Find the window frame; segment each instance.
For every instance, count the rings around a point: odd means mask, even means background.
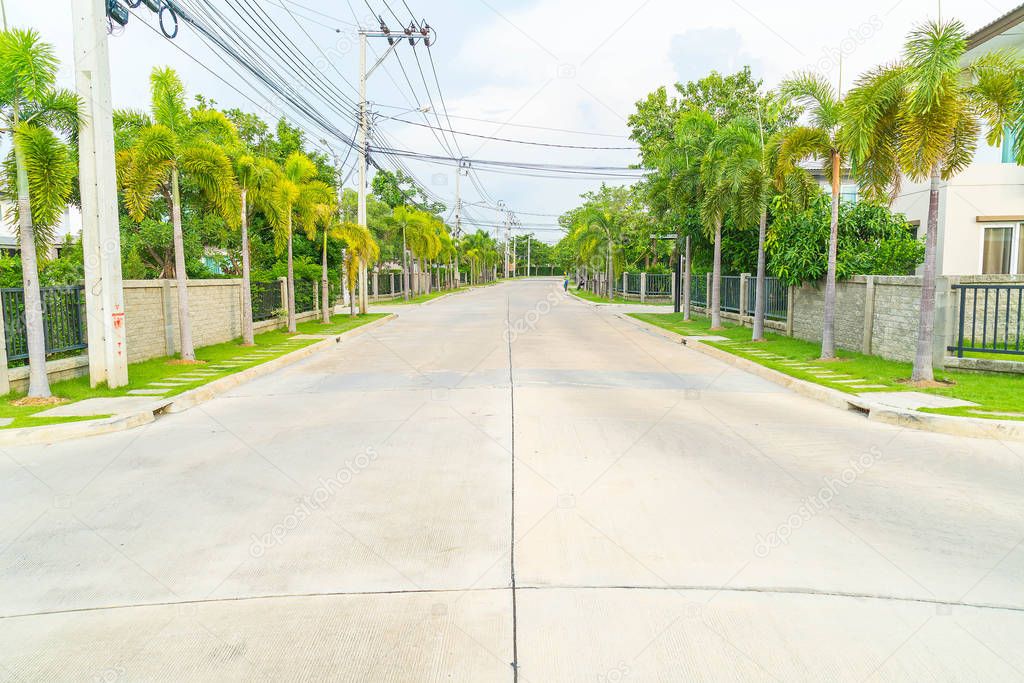
[[[1024,274],[1015,271],[1022,270],[1021,253],[1021,239],[1024,234],[1024,222],[993,222],[984,224],[979,234],[980,243],[979,250],[979,263],[978,272],[982,275],[1017,275]],[[1010,273],[985,273],[985,260],[986,232],[993,229],[1011,229],[1009,267]]]

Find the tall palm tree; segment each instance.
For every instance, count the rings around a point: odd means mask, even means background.
[[[2,170],[4,195],[17,200],[13,217],[17,222],[21,252],[25,321],[30,370],[28,394],[29,398],[45,398],[51,396],[46,368],[46,353],[37,252],[53,242],[54,230],[71,197],[76,170],[75,156],[69,147],[54,131],[63,135],[74,135],[79,123],[79,100],[73,93],[54,88],[58,63],[53,47],[42,42],[36,32],[6,28],[0,34],[0,132],[11,134],[13,163],[7,162]]]
[[[817,185],[807,172],[797,173],[794,169],[780,165],[780,149],[783,142],[783,134],[770,132],[778,128],[778,121],[783,111],[778,100],[768,100],[758,106],[756,118],[739,117],[725,124],[713,141],[722,153],[722,177],[729,186],[734,196],[734,215],[740,224],[758,224],[758,255],[755,285],[755,307],[752,336],[753,341],[764,341],[766,297],[766,258],[765,247],[769,204],[776,194],[785,192],[796,204],[805,204],[813,193],[817,192]]]
[[[409,248],[410,234],[418,231],[423,224],[425,219],[422,212],[414,208],[403,205],[399,205],[393,209],[392,215],[388,221],[390,226],[401,232],[403,299],[408,301],[410,297]]]
[[[721,129],[719,122],[710,114],[701,110],[690,110],[681,115],[677,123],[674,144],[666,153],[662,162],[671,176],[668,186],[672,204],[681,210],[691,203],[699,206],[701,222],[707,235],[714,239],[712,282],[709,304],[712,330],[722,329],[721,308],[722,232],[725,216],[733,200],[731,184],[724,175],[724,146],[713,144]]]
[[[254,329],[251,296],[251,276],[249,228],[250,211],[258,210],[269,216],[275,216],[280,213],[278,188],[281,178],[281,169],[272,160],[243,153],[235,161],[235,173],[240,190],[241,206],[240,216],[241,222],[242,290],[243,344],[249,346],[254,344]]]
[[[604,265],[607,282],[607,294],[609,301],[614,301],[614,279],[615,275],[614,260],[614,250],[622,235],[622,225],[618,218],[610,207],[592,206],[587,207],[578,217],[572,228],[572,237],[579,246],[580,256],[585,260],[593,260]]]
[[[134,220],[142,221],[158,193],[163,196],[171,215],[173,235],[181,359],[187,361],[195,361],[190,315],[181,209],[180,176],[186,173],[206,200],[232,226],[239,220],[239,193],[232,164],[222,145],[238,138],[234,127],[222,113],[208,109],[189,109],[186,104],[184,86],[173,69],[156,67],[151,74],[152,115],[132,114],[139,126],[132,133],[130,146],[118,152],[118,178],[123,190],[125,208]]]
[[[300,229],[311,239],[315,239],[318,229],[334,220],[335,205],[335,194],[328,185],[315,179],[318,172],[312,160],[302,152],[294,152],[286,158],[282,170],[283,179],[278,185],[277,201],[282,209],[280,219],[272,222],[278,249],[286,248],[287,256],[287,330],[292,333],[297,332],[294,267],[294,251],[293,240],[295,230]]]
[[[823,76],[807,71],[782,82],[779,93],[803,108],[810,119],[806,125],[794,126],[784,131],[779,150],[778,182],[783,183],[782,175],[802,174],[809,177],[809,173],[798,164],[803,161],[815,158],[824,161],[825,169],[831,180],[831,215],[827,270],[825,287],[821,355],[823,361],[836,358],[835,335],[837,252],[842,168],[848,161],[842,126],[844,119],[844,102],[841,96]]]
[[[846,98],[843,140],[850,150],[855,173],[872,198],[893,197],[904,175],[917,182],[929,181],[929,203],[920,305],[920,316],[912,382],[934,381],[933,360],[937,234],[940,183],[957,175],[971,163],[984,125],[988,128],[988,144],[1000,144],[1006,126],[1019,126],[1022,110],[1019,85],[1023,76],[1020,61],[1015,53],[998,51],[984,55],[963,69],[960,64],[966,51],[967,34],[961,21],[931,22],[916,27],[909,36],[900,62],[877,68],[861,77]],[[1018,139],[1016,150],[1018,159],[1024,158],[1024,144]]]
[[[346,243],[346,274],[349,290],[354,291],[358,274],[358,264],[370,266],[377,262],[380,256],[380,249],[369,228],[349,221],[343,221],[332,229],[332,236],[342,240]],[[356,316],[356,305],[353,297],[349,315]]]

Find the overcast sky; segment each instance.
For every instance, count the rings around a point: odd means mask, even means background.
[[[940,3],[915,0],[864,0],[840,3],[751,0],[476,0],[444,1],[406,0],[413,11],[436,28],[438,40],[431,49],[454,130],[559,144],[628,146],[626,121],[636,102],[657,87],[698,78],[713,69],[732,72],[747,64],[770,86],[797,69],[814,69],[838,81],[840,51],[846,85],[862,70],[896,58],[906,33],[916,23],[937,15]],[[275,115],[282,109],[255,87],[239,79],[184,25],[173,45],[133,18],[124,32],[110,39],[114,102],[117,107],[146,108],[148,101],[148,74],[153,65],[170,65],[179,71],[190,93],[202,92],[223,107],[238,106],[270,117],[205,69],[211,69]],[[355,101],[356,93],[338,74],[357,84],[358,64],[354,23],[367,23],[371,14],[363,0],[241,0],[262,6],[278,28]],[[528,214],[557,214],[575,205],[580,192],[596,187],[597,181],[538,179],[479,171],[478,177],[489,198],[504,200],[528,226],[553,223],[555,218]],[[460,137],[461,152],[469,158],[624,167],[637,159],[631,151],[553,149]],[[70,1],[4,0],[11,25],[35,28],[57,48],[63,63],[61,83],[73,88]],[[368,97],[380,113],[391,114],[429,102],[410,45],[397,48],[413,87],[409,88],[394,55],[370,78]],[[947,0],[941,4],[944,17],[959,17],[972,32],[1018,5],[1002,0]],[[381,119],[377,125],[398,147],[434,154],[446,154],[429,130]],[[409,165],[421,181],[452,205],[455,190],[454,169],[412,160]],[[474,185],[463,180],[464,202],[487,202]],[[398,23],[381,0],[367,0],[395,28]],[[354,124],[326,106],[322,110],[347,132]],[[495,211],[469,207],[476,220],[494,221]],[[395,13],[406,22],[411,17],[400,0],[388,0]],[[433,87],[433,76],[423,48],[418,46],[428,83]],[[537,126],[603,134],[592,136],[517,126]],[[553,242],[559,233],[537,228],[537,235]],[[213,2],[222,9],[240,0],[192,0]],[[509,124],[484,123],[454,117],[480,118]],[[144,7],[140,10],[151,25],[156,23]],[[441,111],[441,101],[434,91],[434,106]],[[342,142],[330,141],[342,153]]]

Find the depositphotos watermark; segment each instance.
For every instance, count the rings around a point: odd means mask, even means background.
[[[327,502],[360,473],[364,471],[379,458],[377,451],[371,447],[345,463],[330,479],[320,478],[318,486],[309,494],[297,499],[295,509],[284,517],[267,532],[261,536],[252,533],[249,553],[252,558],[260,558],[266,553],[267,549],[282,544],[290,532],[315,513],[323,510]]]
[[[825,477],[823,486],[813,495],[804,500],[797,509],[786,520],[767,535],[757,534],[754,554],[759,558],[767,557],[773,549],[787,544],[793,533],[818,514],[828,510],[837,494],[851,485],[865,472],[875,465],[883,457],[881,452],[877,447],[873,447],[851,462],[837,477]]]

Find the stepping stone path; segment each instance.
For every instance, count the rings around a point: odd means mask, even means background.
[[[157,396],[162,395],[168,392],[170,390],[165,388],[166,389],[143,389],[129,390],[127,393],[134,396]]]

